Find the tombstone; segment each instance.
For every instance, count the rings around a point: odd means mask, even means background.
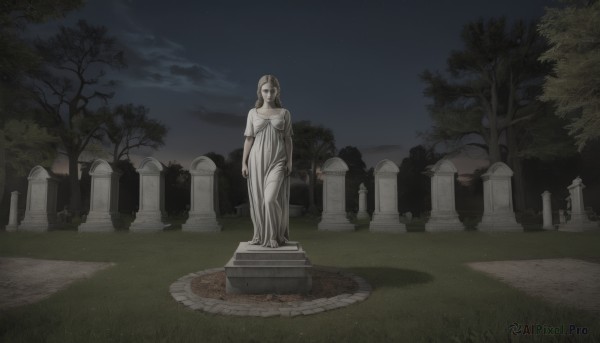
[[[566,222],[566,218],[565,211],[562,209],[561,209],[557,212],[559,212],[559,224],[565,224]]]
[[[412,221],[413,217],[413,216],[412,212],[408,211],[409,212],[405,212],[403,215],[406,220],[406,221],[410,223]]]
[[[100,159],[96,159],[91,165],[89,173],[91,177],[90,202],[90,210],[86,217],[86,221],[78,226],[78,232],[111,232],[115,231],[115,227],[119,225],[119,214],[118,210],[119,190],[119,181],[120,173],[114,171],[107,161]]]
[[[323,210],[320,223],[318,225],[318,230],[343,231],[353,231],[355,227],[347,218],[346,212],[345,195],[345,175],[348,170],[346,163],[341,158],[334,157],[325,161],[322,171],[324,177],[323,186]]]
[[[542,212],[543,220],[543,224],[542,228],[546,230],[550,230],[554,229],[552,222],[551,198],[551,193],[547,191],[545,191],[541,194],[543,205],[543,209],[542,207],[543,213]]]
[[[490,166],[487,172],[481,176],[483,180],[484,213],[481,221],[476,228],[481,231],[491,231],[495,232],[508,231],[523,231],[523,227],[516,221],[512,200],[512,191],[511,178],[513,174],[512,170],[505,164],[501,162],[497,162]]]
[[[139,209],[134,220],[129,229],[133,232],[153,232],[163,230],[167,225],[165,224],[166,214],[164,208],[164,173],[163,175],[164,166],[157,160],[151,157],[148,157],[141,161],[139,168],[136,169],[140,176],[139,199]]]
[[[359,207],[357,215],[356,214],[357,219],[368,219],[370,218],[367,211],[367,195],[368,191],[364,184],[362,182],[359,187]]]
[[[406,226],[399,221],[397,186],[397,176],[399,169],[395,163],[389,160],[385,159],[377,164],[374,170],[375,180],[374,190],[375,200],[375,206],[372,219],[368,230],[376,232],[393,232],[397,233],[406,232]]]
[[[458,171],[452,162],[446,159],[442,159],[432,166],[425,174],[431,177],[431,212],[429,220],[425,225],[425,230],[429,232],[460,231],[464,230],[464,226],[460,221],[457,213],[455,209],[455,175]]]
[[[28,186],[25,215],[23,220],[17,229],[20,231],[27,231],[44,232],[56,227],[56,220],[57,182],[44,168],[38,165],[32,169],[28,177]]]
[[[585,210],[583,196],[583,190],[585,186],[582,182],[581,178],[577,177],[573,181],[567,188],[569,192],[570,206],[570,219],[564,224],[559,226],[559,231],[576,232],[598,230],[598,223],[596,222],[590,221]]]
[[[6,231],[13,232],[17,230],[18,224],[18,202],[19,192],[14,190],[11,194],[10,206],[9,219],[8,225],[5,227]]]
[[[301,217],[303,213],[303,205],[299,205],[291,204],[289,206],[289,217]]]
[[[215,163],[208,157],[204,156],[200,156],[193,160],[190,167],[191,181],[191,203],[188,220],[182,226],[182,231],[193,232],[216,232],[221,231],[221,226],[217,221],[218,192],[215,177],[217,170]]]
[[[237,206],[235,206],[236,216],[239,217],[250,217],[249,203],[244,203]]]

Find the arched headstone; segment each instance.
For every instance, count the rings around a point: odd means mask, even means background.
[[[544,191],[541,195],[542,199],[543,219],[543,224],[542,228],[546,230],[550,230],[554,229],[554,227],[552,221],[551,198],[551,193],[548,191]]]
[[[321,220],[318,226],[318,230],[345,231],[352,231],[356,227],[347,219],[345,199],[345,175],[348,170],[348,166],[341,158],[333,157],[324,162],[322,172],[324,177],[323,188],[323,210]]]
[[[90,196],[90,210],[86,217],[86,222],[79,225],[78,231],[83,232],[112,232],[118,224],[119,218],[118,206],[119,192],[119,181],[120,173],[114,171],[108,162],[101,159],[97,159],[92,164],[90,168],[91,183]]]
[[[386,159],[379,162],[374,169],[375,181],[375,206],[372,219],[369,227],[370,231],[389,232],[395,232],[397,233],[406,232],[406,226],[399,221],[397,186],[397,176],[399,169],[395,163]]]
[[[25,215],[23,220],[18,227],[18,231],[31,231],[44,232],[55,227],[57,220],[56,210],[57,192],[57,180],[52,177],[44,168],[38,165],[32,169],[28,177],[28,188]]]
[[[513,174],[512,170],[505,164],[501,162],[497,162],[490,166],[487,172],[482,175],[483,182],[484,212],[481,221],[476,228],[481,231],[523,231],[523,227],[516,221],[515,214],[513,208],[511,178]]]
[[[166,218],[166,214],[164,208],[164,167],[159,161],[151,157],[146,157],[140,164],[139,168],[136,169],[140,176],[139,199],[139,210],[129,229],[133,232],[150,232],[163,230],[166,225],[164,222]]]
[[[442,159],[435,164],[427,173],[431,178],[431,200],[432,204],[430,217],[428,221],[425,225],[425,230],[429,232],[454,231],[464,230],[464,226],[460,221],[457,213],[455,209],[455,186],[454,181],[457,170],[453,163],[446,159]]]
[[[585,211],[583,195],[583,190],[585,186],[582,182],[581,178],[577,177],[572,182],[567,188],[569,192],[569,198],[571,203],[570,218],[565,224],[559,226],[559,231],[577,232],[599,230],[598,223],[590,220],[589,219]]]
[[[364,184],[362,182],[359,187],[359,208],[356,216],[358,220],[359,219],[369,219],[369,215],[367,211],[367,195],[368,191]]]
[[[209,158],[205,156],[201,156],[193,160],[190,167],[191,181],[191,195],[190,199],[191,203],[188,220],[182,226],[182,231],[197,232],[217,232],[221,230],[221,226],[217,221],[217,213],[218,195],[217,184],[215,181],[215,176],[217,168],[214,162]]]

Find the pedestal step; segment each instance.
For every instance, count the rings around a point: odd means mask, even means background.
[[[246,242],[241,242],[233,256],[225,266],[226,278],[226,292],[242,294],[267,294],[271,293],[284,294],[306,293],[311,289],[312,283],[310,272],[312,266],[305,252],[297,242],[289,242],[284,246],[277,248],[268,248],[252,245]]]

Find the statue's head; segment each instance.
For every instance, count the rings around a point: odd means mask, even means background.
[[[276,93],[274,103],[276,107],[282,107],[280,98],[281,90],[279,82],[277,78],[273,75],[264,75],[258,80],[257,96],[257,100],[254,107],[258,108],[262,107],[264,103],[263,92],[263,88],[276,88]]]

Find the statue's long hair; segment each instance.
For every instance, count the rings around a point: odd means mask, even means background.
[[[263,106],[264,100],[261,93],[261,89],[264,84],[271,83],[278,90],[277,95],[274,102],[277,109],[282,107],[280,98],[281,92],[281,88],[278,79],[273,75],[264,75],[258,80],[257,96],[257,100],[255,104],[255,108],[259,108]]]

